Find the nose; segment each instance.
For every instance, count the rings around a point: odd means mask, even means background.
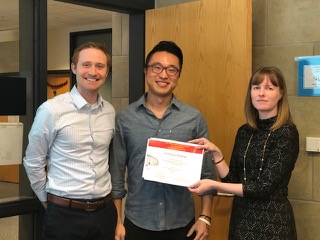
[[[96,67],[92,66],[89,71],[89,74],[94,75],[98,72],[97,71]]]
[[[259,92],[259,95],[260,97],[265,95],[264,90],[262,87]]]
[[[168,76],[167,72],[165,68],[163,68],[162,72],[158,75],[162,78],[167,78]]]

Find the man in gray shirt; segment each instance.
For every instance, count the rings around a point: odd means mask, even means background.
[[[211,217],[212,193],[202,195],[201,221],[195,221],[195,214],[193,194],[185,187],[144,180],[142,176],[146,148],[148,139],[154,137],[185,142],[200,137],[208,137],[208,131],[206,123],[201,113],[196,109],[180,101],[173,95],[173,91],[178,83],[182,68],[183,60],[183,55],[181,50],[174,42],[162,41],[151,50],[146,59],[145,72],[145,80],[149,89],[137,102],[133,103],[117,115],[116,122],[116,130],[113,140],[113,146],[110,161],[110,170],[111,174],[114,200],[118,213],[118,222],[116,230],[116,239],[137,240],[178,240],[191,239],[204,240],[208,237]],[[215,179],[215,172],[210,158],[204,155],[201,178]],[[122,200],[127,194],[124,224],[122,217]],[[127,169],[127,180],[125,175]]]

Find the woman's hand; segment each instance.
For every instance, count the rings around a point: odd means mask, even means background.
[[[214,144],[207,139],[205,138],[198,138],[200,139],[195,139],[188,142],[192,143],[197,144],[199,145],[195,147],[198,149],[203,149],[207,152],[210,152],[216,160],[217,158],[218,160],[223,158],[223,155],[220,149]]]
[[[189,191],[196,193],[199,195],[201,195],[206,192],[210,190],[215,189],[216,181],[209,179],[202,179],[188,187]]]

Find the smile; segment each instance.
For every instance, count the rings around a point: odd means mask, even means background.
[[[96,82],[100,80],[101,79],[91,78],[86,78],[84,79],[90,82]]]

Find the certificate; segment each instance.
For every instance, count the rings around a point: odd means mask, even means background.
[[[148,140],[142,177],[147,180],[187,187],[200,180],[204,149],[196,149],[197,144],[188,143],[158,138],[150,138]]]

